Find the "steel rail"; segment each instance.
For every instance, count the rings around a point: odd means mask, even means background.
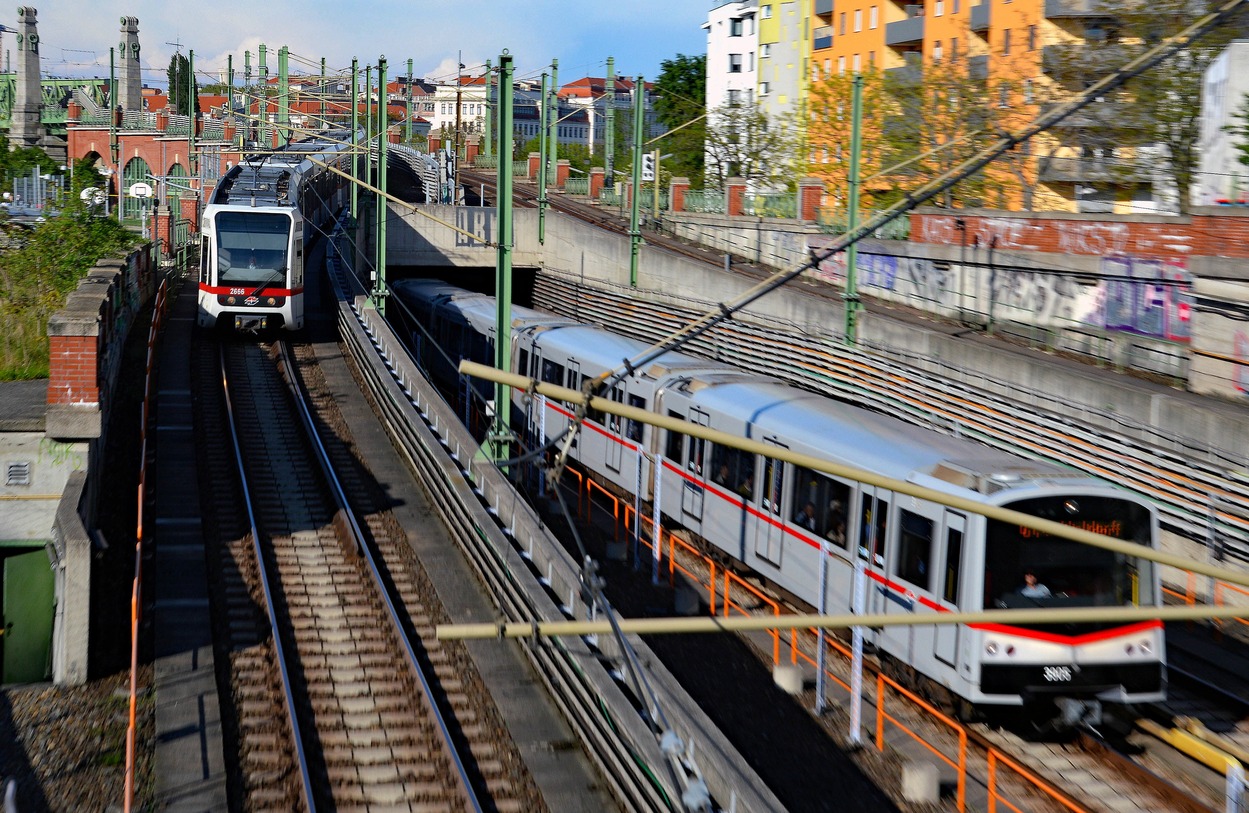
[[[402,621],[381,575],[379,566],[359,524],[316,428],[286,343],[279,344],[279,352],[286,375],[288,387],[338,510],[348,526],[356,552],[363,557],[396,635],[402,645],[410,668],[421,689],[423,703],[435,721],[456,772],[456,781],[472,810],[480,813],[483,809],[474,789],[444,716],[433,699],[432,687],[409,637],[405,632]]]
[[[295,753],[300,780],[300,786],[307,811],[315,811],[316,807],[312,790],[308,762],[297,717],[289,670],[274,604],[274,600],[257,526],[232,403],[223,346],[219,351],[220,373],[230,435],[236,461],[258,569],[271,631]]]

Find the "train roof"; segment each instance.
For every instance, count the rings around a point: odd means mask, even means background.
[[[244,154],[242,161],[228,172],[217,184],[211,200],[212,205],[239,205],[261,207],[294,207],[297,202],[300,178],[312,165],[310,160],[312,156],[341,151],[343,147],[337,133],[328,133],[323,136],[292,143],[275,152]]]
[[[1046,485],[1070,485],[1074,478],[1089,484],[1101,483],[1079,472],[1042,461],[1031,460],[866,409],[757,377],[743,381],[731,381],[698,389],[692,399],[699,406],[740,419],[747,428],[747,437],[778,436],[789,442],[791,449],[857,468],[866,469],[898,480],[923,480],[936,487],[943,485],[987,495]]]

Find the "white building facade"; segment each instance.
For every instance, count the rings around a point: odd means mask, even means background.
[[[1233,202],[1249,199],[1249,167],[1238,160],[1242,154],[1236,147],[1241,140],[1234,134],[1225,131],[1224,127],[1245,125],[1235,117],[1244,110],[1249,92],[1249,40],[1236,40],[1209,66],[1203,80],[1198,172],[1191,189],[1191,204],[1198,206],[1214,205],[1224,201]]]

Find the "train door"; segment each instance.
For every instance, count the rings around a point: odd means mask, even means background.
[[[546,396],[536,396],[528,401],[528,426],[530,437],[540,439],[538,445],[546,444],[547,438],[542,431],[545,423],[544,417]],[[524,374],[538,379],[543,369],[543,355],[542,348],[534,343],[531,348],[532,362],[531,370]]]
[[[304,236],[303,232],[304,224],[303,219],[296,215],[293,219],[292,238],[290,249],[289,271],[291,296],[290,300],[292,320],[295,326],[302,326],[304,321],[304,313],[305,299],[303,295],[304,281]]]
[[[568,359],[566,366],[566,378],[563,386],[576,390],[581,390],[582,378],[579,360]],[[582,440],[590,437],[584,433],[586,427],[582,426],[573,437],[569,450],[577,460],[581,459]],[[587,414],[592,420],[593,415]]]
[[[624,419],[617,415],[608,413],[604,416],[608,434],[606,441],[607,446],[605,460],[607,467],[612,471],[619,473],[621,469],[624,445],[623,433]],[[617,403],[624,403],[627,382],[623,381],[621,383],[611,388],[610,396],[611,400]]]
[[[694,520],[700,525],[702,520],[705,491],[707,441],[701,438],[686,436],[684,465],[686,476],[682,493],[682,511],[686,518]],[[691,410],[687,418],[688,422],[705,428],[710,424],[708,414],[695,408]]]
[[[937,558],[938,582],[934,587],[935,597],[942,608],[956,612],[962,604],[961,583],[964,539],[966,526],[965,515],[946,509],[944,520],[944,535],[939,545],[939,554]],[[934,658],[952,667],[956,666],[960,625],[937,625],[934,640]]]
[[[764,459],[764,468],[760,494],[761,498],[760,505],[765,517],[755,524],[755,554],[760,558],[780,568],[784,533],[783,496],[784,490],[785,464],[774,457],[769,456]],[[781,448],[789,448],[774,438],[766,438],[762,439],[765,444]]]

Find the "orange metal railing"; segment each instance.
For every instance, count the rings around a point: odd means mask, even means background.
[[[130,813],[134,800],[134,782],[136,765],[137,707],[138,690],[137,679],[142,587],[142,568],[146,491],[149,458],[148,435],[154,387],[154,378],[157,338],[163,326],[168,307],[168,281],[163,279],[156,295],[147,344],[144,391],[141,413],[140,467],[137,500],[135,563],[130,606],[131,642],[130,686],[125,770],[124,801],[124,813]]]
[[[1023,779],[1072,813],[1088,813],[1087,809],[1080,806],[1035,775],[992,747],[988,753],[988,813],[996,813],[998,802],[1016,813],[1024,813],[1021,809],[1004,798],[998,788],[998,773],[997,769],[999,764],[1010,769],[1019,777]]]
[[[1213,601],[1215,606],[1223,606],[1226,602],[1226,594],[1229,593],[1243,597],[1249,597],[1249,591],[1241,586],[1219,581],[1215,582]],[[1239,618],[1231,619],[1238,623],[1249,625],[1249,619],[1237,617]],[[1223,620],[1219,619],[1214,622],[1221,626]]]
[[[957,771],[957,811],[965,811],[966,797],[967,733],[963,725],[949,717],[885,675],[878,673],[876,684],[876,745],[879,751],[884,751],[885,722],[890,722],[924,747],[935,756]],[[952,759],[897,717],[886,710],[887,688],[891,688],[914,706],[919,708],[951,730],[957,736],[958,742],[957,758]]]

